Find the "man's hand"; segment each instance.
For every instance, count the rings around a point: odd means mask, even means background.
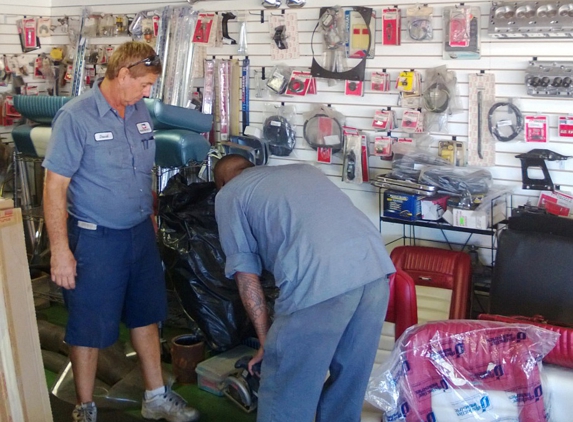
[[[249,373],[252,375],[256,375],[256,376],[260,377],[260,373],[255,373],[253,370],[253,366],[262,361],[263,359],[264,352],[264,348],[261,346],[258,350],[256,355],[249,361],[248,366]]]
[[[59,286],[66,289],[75,289],[76,263],[76,261],[71,251],[68,249],[60,252],[52,252],[51,261],[51,279]]]
[[[44,190],[44,217],[50,240],[51,252],[51,278],[57,285],[67,289],[75,289],[76,261],[69,247],[67,228],[67,191],[71,179],[60,175],[49,170],[46,171]]]

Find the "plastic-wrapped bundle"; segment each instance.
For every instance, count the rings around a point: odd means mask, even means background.
[[[482,421],[545,422],[550,420],[549,392],[543,389],[541,359],[553,348],[559,335],[551,331],[528,324],[507,324],[490,321],[450,320],[417,325],[410,328],[400,337],[389,360],[374,371],[366,393],[366,400],[386,412],[384,421]]]
[[[440,190],[458,196],[486,194],[493,183],[493,178],[489,171],[482,168],[460,167],[449,167],[425,166],[420,172],[418,182],[435,186]]]

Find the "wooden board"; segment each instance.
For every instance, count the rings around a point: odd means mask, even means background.
[[[33,299],[32,288],[26,253],[21,210],[17,208],[0,210],[0,404],[0,422],[19,421],[53,422],[42,361],[38,330]]]

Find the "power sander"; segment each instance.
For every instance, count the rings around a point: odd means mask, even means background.
[[[260,380],[260,375],[261,363],[253,364],[253,371],[255,375],[251,375],[248,369],[248,364],[253,356],[245,356],[236,361],[234,366],[238,371],[232,373],[225,379],[224,384],[223,393],[233,402],[246,412],[249,413],[256,409],[258,401],[258,392]]]

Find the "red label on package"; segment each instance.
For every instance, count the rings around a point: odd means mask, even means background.
[[[573,116],[561,116],[559,117],[558,128],[558,133],[560,137],[573,137]]]
[[[548,123],[547,116],[525,116],[525,142],[548,142]]]
[[[332,151],[332,149],[327,147],[318,147],[317,150],[317,161],[323,163],[331,163]]]

